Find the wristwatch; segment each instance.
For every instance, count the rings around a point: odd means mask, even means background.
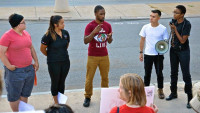
[[[143,51],[141,51],[138,53],[143,53]]]

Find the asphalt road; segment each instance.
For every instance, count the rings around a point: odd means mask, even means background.
[[[143,79],[144,73],[143,62],[140,62],[138,58],[139,56],[139,43],[140,39],[139,35],[138,35],[143,25],[149,23],[149,20],[132,20],[130,21],[108,21],[111,23],[113,30],[113,36],[114,40],[112,44],[108,44],[108,48],[110,60],[109,85],[112,86],[118,86],[119,78],[122,74],[127,73],[135,73],[139,74]],[[66,26],[64,27],[69,31],[71,38],[71,42],[69,48],[69,54],[71,63],[71,67],[68,76],[66,80],[66,89],[80,89],[84,88],[85,77],[86,71],[87,55],[87,51],[88,45],[83,44],[83,39],[84,31],[85,27],[89,21],[65,21]],[[40,69],[37,73],[38,81],[38,86],[34,87],[33,92],[39,92],[50,91],[50,78],[47,69],[46,58],[39,50],[40,46],[40,42],[41,38],[46,31],[48,27],[48,21],[27,21],[27,31],[31,34],[32,38],[33,44],[36,50],[40,65]],[[199,76],[200,70],[200,54],[198,48],[200,48],[199,27],[200,23],[199,18],[188,18],[191,22],[192,25],[191,36],[189,37],[191,50],[191,70],[192,80],[200,80]],[[163,72],[164,76],[164,82],[170,82],[170,70],[169,55],[169,51],[165,55],[164,64],[164,68]],[[10,27],[7,21],[0,21],[0,37],[5,32],[10,29]],[[94,78],[94,87],[100,87],[100,81],[101,81],[98,69]],[[169,19],[161,19],[160,23],[167,26],[169,33],[169,27],[168,25]],[[151,83],[156,83],[155,69],[153,67]],[[182,81],[182,75],[179,71],[180,76],[179,77],[179,81]],[[3,69],[3,65],[0,61],[0,69]],[[5,87],[2,94],[6,94]]]
[[[97,5],[101,4],[99,5],[112,4],[136,4],[147,3],[145,4],[152,3],[168,3],[172,2],[170,3],[181,2],[185,2],[200,1],[200,0],[68,0],[68,2],[70,6],[87,5]],[[0,0],[0,7],[6,7],[23,6],[54,6],[54,4],[55,0]]]

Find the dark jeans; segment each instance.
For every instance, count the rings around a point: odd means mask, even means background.
[[[190,72],[190,49],[188,48],[184,50],[176,50],[172,48],[174,47],[171,47],[170,50],[170,55],[171,71],[171,86],[170,88],[172,93],[176,93],[177,91],[177,86],[178,76],[179,62],[181,67],[183,78],[184,83],[185,81],[185,88],[184,86],[185,93],[190,94],[192,93],[192,82]]]
[[[68,59],[67,61],[57,62],[48,62],[48,69],[51,79],[51,92],[53,96],[56,96],[58,93],[59,92],[63,94],[64,94],[65,86],[65,80],[68,74],[70,67],[70,62]]]
[[[162,71],[163,69],[163,64],[164,56],[162,55],[158,55],[152,56],[148,55],[144,55],[144,67],[145,71],[144,82],[145,86],[149,86],[150,84],[151,76],[152,68],[153,64],[154,64],[157,76],[158,88],[161,88],[162,90],[163,86],[163,81],[164,79]]]

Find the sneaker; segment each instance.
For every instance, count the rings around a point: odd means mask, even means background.
[[[169,95],[170,96],[165,99],[168,101],[174,99],[178,97],[177,94],[178,93],[172,93]]]
[[[164,99],[165,97],[164,92],[163,94],[163,89],[160,89],[159,87],[158,92],[158,96],[160,99]]]
[[[91,98],[90,100],[90,98],[85,98],[83,105],[85,107],[89,107],[90,103]]]

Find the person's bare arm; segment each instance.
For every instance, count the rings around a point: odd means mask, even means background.
[[[5,55],[8,48],[8,47],[0,45],[0,58],[2,62],[9,70],[13,71],[17,68],[16,67],[15,65],[11,65],[6,55]]]
[[[47,56],[47,49],[46,51],[47,45],[41,44],[40,49],[41,52],[46,56]]]
[[[187,35],[185,35],[181,36],[178,31],[175,25],[174,24],[170,25],[172,24],[169,24],[171,28],[175,33],[177,37],[181,44],[184,44],[185,43],[189,36]]]
[[[111,44],[113,40],[112,36],[113,32],[111,34],[110,32],[107,36],[109,37],[107,37],[109,45],[110,44]]]
[[[143,59],[143,51],[144,47],[145,37],[141,37],[140,44],[140,52],[139,59],[142,63]]]
[[[68,50],[69,44],[68,42],[67,48]]]
[[[101,29],[101,24],[100,24],[95,27],[95,28],[89,35],[85,36],[84,37],[84,43],[87,44],[91,42],[97,32],[98,33]]]
[[[33,46],[32,44],[31,49],[31,54],[34,61],[34,65],[33,63],[35,70],[36,72],[39,68],[39,64],[38,60],[37,55]]]

